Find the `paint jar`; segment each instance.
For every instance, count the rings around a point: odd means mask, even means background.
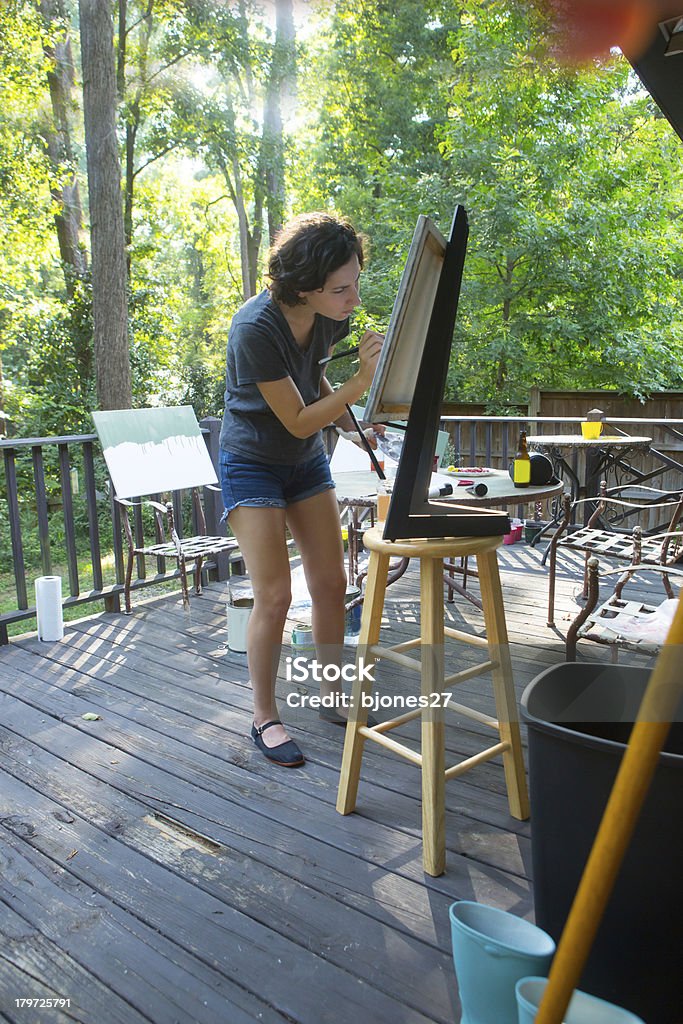
[[[391,495],[393,484],[389,481],[385,480],[378,483],[377,503],[377,516],[378,522],[385,522],[387,517],[391,499]]]
[[[315,651],[312,626],[308,624],[298,623],[293,626],[291,637],[291,645],[294,656],[309,656]]]

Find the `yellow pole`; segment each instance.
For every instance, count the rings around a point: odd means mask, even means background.
[[[649,680],[636,721],[555,955],[535,1024],[561,1024],[572,994],[578,983],[638,817],[683,691],[683,671],[680,658],[683,645],[683,593],[681,593],[673,622]]]

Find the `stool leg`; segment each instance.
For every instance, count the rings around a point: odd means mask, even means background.
[[[444,708],[431,706],[431,695],[444,691],[444,639],[443,572],[441,559],[422,558],[420,565],[421,609],[420,613],[421,657],[421,695],[427,698],[427,704],[421,715],[423,867],[426,873],[433,876],[441,875],[445,871],[446,851],[445,820],[445,743]]]
[[[372,689],[370,681],[358,678],[358,672],[352,688],[352,704],[346,729],[336,809],[340,814],[349,814],[355,809],[360,771],[365,739],[358,731],[358,727],[367,724],[368,709],[362,706],[362,697]],[[369,653],[369,647],[377,643],[379,639],[390,556],[376,552],[371,552],[362,614],[358,648],[358,659],[363,658],[366,666],[373,663],[375,659]]]
[[[501,740],[510,744],[509,749],[503,755],[503,759],[510,812],[513,817],[523,820],[528,819],[530,812],[526,780],[508,640],[496,551],[477,555],[483,611],[491,660],[497,662],[499,667],[492,670],[493,688]]]

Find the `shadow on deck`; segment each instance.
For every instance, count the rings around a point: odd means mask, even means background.
[[[307,756],[305,768],[290,772],[267,765],[248,739],[250,699],[246,659],[226,649],[224,586],[216,585],[194,599],[187,615],[176,596],[137,606],[132,617],[105,614],[68,625],[64,642],[46,645],[25,637],[0,651],[1,903],[0,1018],[12,1021],[82,1021],[88,1024],[288,1022],[350,1024],[450,1024],[460,1016],[450,949],[448,906],[456,898],[474,899],[532,917],[529,828],[508,815],[502,770],[496,761],[481,766],[447,785],[447,872],[437,879],[424,875],[421,863],[419,774],[412,766],[370,743],[365,755],[357,813],[343,818],[334,809],[344,732],[308,710],[285,709],[286,682],[278,686],[284,717]],[[544,668],[564,659],[564,644],[545,624],[546,577],[537,553],[520,545],[501,550],[501,566],[517,693]],[[417,575],[411,570],[387,595],[387,626],[398,639],[413,634],[419,612]],[[452,719],[447,736],[450,761],[481,748],[483,726]],[[459,627],[479,629],[482,616],[460,597],[446,614]],[[480,710],[493,712],[487,678],[458,688]],[[576,584],[559,575],[557,623],[568,623]],[[16,1003],[26,998],[63,1001],[50,1008],[27,1010]],[[584,644],[581,657],[609,661],[607,650]],[[392,665],[390,687],[403,686]],[[453,644],[450,661],[463,650]]]

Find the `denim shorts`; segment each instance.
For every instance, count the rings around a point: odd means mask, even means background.
[[[268,508],[285,508],[289,505],[311,497],[335,486],[331,476],[328,460],[324,452],[304,462],[293,465],[281,465],[261,463],[221,449],[219,461],[222,494],[225,511],[224,520],[235,507],[242,506]]]

